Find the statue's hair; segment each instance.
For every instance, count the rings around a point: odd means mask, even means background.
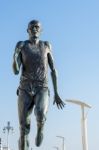
[[[34,20],[30,21],[28,25],[28,30],[33,24],[37,24],[41,29],[41,25],[39,21],[37,20]]]

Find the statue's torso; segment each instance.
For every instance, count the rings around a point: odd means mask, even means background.
[[[40,41],[39,44],[35,45],[32,45],[28,42],[25,43],[23,47],[21,52],[22,56],[22,69],[21,82],[28,81],[38,84],[45,85],[43,84],[47,84],[48,76],[47,78],[48,74],[48,60],[47,55],[49,51],[47,47],[43,44],[45,43]]]

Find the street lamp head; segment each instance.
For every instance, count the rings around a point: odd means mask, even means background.
[[[64,137],[62,136],[56,136],[56,137],[64,139]]]
[[[6,130],[4,126],[3,131],[3,133],[5,133],[5,129]]]
[[[9,121],[7,123],[10,127],[10,121]]]
[[[86,103],[79,100],[70,99],[66,99],[66,102],[72,103],[82,106],[80,107],[85,107],[90,108],[92,107],[88,104],[86,104]]]
[[[12,133],[14,133],[14,129],[15,128],[11,127]]]
[[[55,146],[52,148],[54,148],[58,150],[59,150],[59,148]]]

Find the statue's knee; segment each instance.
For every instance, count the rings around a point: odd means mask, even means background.
[[[20,130],[21,136],[28,135],[30,131],[30,124],[27,124],[23,126],[20,126]]]
[[[29,134],[30,132],[30,124],[27,124],[25,128],[25,135]]]
[[[45,122],[46,119],[46,115],[44,114],[44,110],[38,109],[35,111],[36,118],[38,122]]]

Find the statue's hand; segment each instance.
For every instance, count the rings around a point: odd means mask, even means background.
[[[60,108],[63,109],[63,108],[65,105],[65,104],[61,99],[58,94],[55,94],[54,99],[54,100],[53,104],[57,103],[56,104],[59,110]]]

